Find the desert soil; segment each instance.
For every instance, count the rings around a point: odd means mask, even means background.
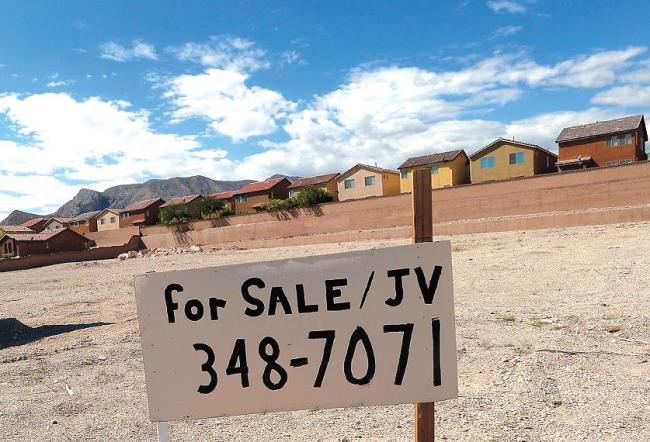
[[[452,238],[456,304],[460,398],[437,404],[436,428],[438,440],[497,441],[649,441],[650,431],[650,223],[459,236]],[[155,427],[148,419],[143,367],[134,299],[133,276],[147,272],[221,265],[392,246],[408,241],[377,241],[255,250],[216,250],[194,254],[70,264],[0,274],[0,440],[155,440]],[[276,441],[301,440],[412,440],[413,408],[409,405],[280,413],[171,423],[171,440]]]

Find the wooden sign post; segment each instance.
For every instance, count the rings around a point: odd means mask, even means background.
[[[431,173],[430,169],[417,169],[413,171],[412,204],[413,224],[413,235],[413,243],[432,242],[433,231],[432,208],[432,194]],[[427,442],[434,441],[435,437],[435,431],[434,402],[416,403],[414,407],[414,415],[415,437],[415,442]]]

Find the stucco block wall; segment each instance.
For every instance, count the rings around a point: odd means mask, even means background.
[[[533,177],[473,185],[464,185],[432,190],[434,234],[470,233],[480,231],[495,231],[632,221],[650,219],[650,174],[650,163],[644,162],[625,166],[541,175]],[[143,243],[148,247],[170,247],[182,244],[225,244],[247,241],[254,245],[266,241],[334,234],[355,237],[366,231],[386,229],[401,229],[409,236],[411,217],[411,194],[323,204],[312,208],[272,213],[263,213],[219,219],[212,224],[203,222],[190,231],[180,234],[155,228],[143,229]]]

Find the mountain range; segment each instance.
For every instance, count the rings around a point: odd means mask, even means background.
[[[111,207],[118,208],[123,208],[134,202],[155,198],[168,199],[174,197],[196,194],[207,195],[230,190],[236,190],[253,181],[254,180],[224,181],[218,181],[198,175],[190,177],[176,177],[168,179],[154,179],[138,184],[119,185],[107,189],[102,192],[82,188],[74,198],[64,204],[52,214],[41,215],[15,210],[10,213],[4,220],[0,221],[0,225],[18,225],[36,217],[47,216],[73,217],[86,212],[101,210]],[[276,174],[269,178],[285,177],[292,182],[301,177],[295,177]]]

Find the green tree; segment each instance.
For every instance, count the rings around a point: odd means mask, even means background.
[[[167,225],[180,224],[186,223],[192,220],[192,215],[187,205],[185,204],[178,204],[161,208],[160,219],[162,223]]]
[[[214,214],[219,214],[224,210],[225,204],[222,200],[218,200],[214,198],[208,197],[204,197],[199,201],[197,205],[198,211],[202,217],[207,218]]]
[[[321,188],[316,186],[309,185],[304,187],[292,198],[296,201],[295,204],[296,207],[307,207],[316,204],[333,201],[333,197],[330,193],[325,190]]]

